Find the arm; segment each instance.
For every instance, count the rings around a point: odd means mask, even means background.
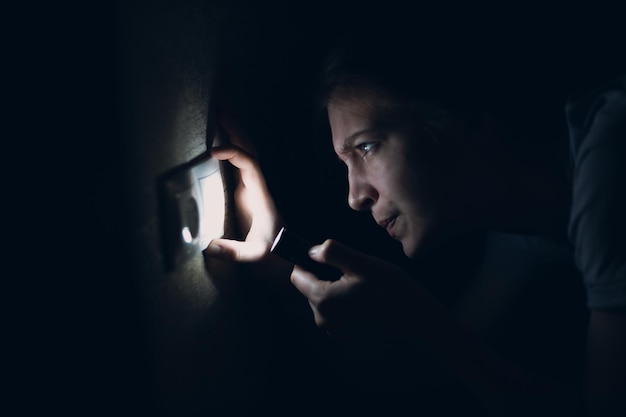
[[[593,310],[590,319],[587,344],[587,356],[585,378],[585,398],[588,411],[590,416],[623,416],[626,412],[626,310]]]
[[[418,346],[433,358],[470,392],[491,416],[532,416],[582,415],[582,403],[577,381],[568,386],[533,375],[516,365],[487,345],[457,322],[441,303],[396,267],[380,260],[361,254],[333,241],[327,241],[321,245],[313,248],[312,259],[339,267],[345,274],[336,282],[321,281],[303,269],[296,267],[291,277],[292,283],[308,298],[317,325],[329,330],[333,337],[353,348],[354,355],[359,353],[362,338],[357,332],[364,331],[370,336],[375,335]]]
[[[573,205],[569,232],[576,249],[576,261],[584,277],[591,314],[588,330],[586,364],[584,383],[585,402],[590,416],[609,416],[626,415],[626,245],[624,245],[626,232],[626,200],[624,192],[626,145],[626,75],[622,75],[569,103],[566,110],[569,128],[574,172],[573,185]]]
[[[413,342],[427,345],[430,351],[450,373],[460,381],[483,406],[490,415],[497,416],[554,416],[558,415],[577,416],[584,415],[578,380],[568,384],[533,374],[514,363],[476,337],[445,312],[439,312],[425,331],[416,326],[414,332],[420,332]]]

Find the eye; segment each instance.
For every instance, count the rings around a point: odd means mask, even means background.
[[[374,150],[378,144],[377,142],[365,142],[355,146],[355,147],[359,152],[362,158],[363,157],[364,157]]]

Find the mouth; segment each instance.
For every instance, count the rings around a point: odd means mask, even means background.
[[[382,227],[385,228],[387,232],[390,236],[394,237],[393,232],[393,228],[395,224],[397,217],[398,216],[393,216],[377,223]]]

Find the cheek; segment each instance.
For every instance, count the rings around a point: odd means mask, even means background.
[[[379,197],[391,201],[395,204],[402,200],[406,200],[411,193],[411,180],[408,179],[406,170],[397,163],[397,161],[390,162],[383,162],[371,164],[368,168],[366,175],[370,184],[377,190]]]
[[[441,201],[438,201],[437,190],[442,187],[439,175],[425,164],[414,163],[404,158],[393,165],[393,169],[389,172],[389,176],[394,178],[390,182],[390,190],[393,190],[395,203],[408,215],[421,221],[430,218],[434,220],[435,216],[441,213]]]
[[[429,175],[421,171],[417,165],[404,158],[399,159],[390,165],[388,171],[383,174],[389,185],[389,189],[395,190],[396,197],[403,200],[418,201],[425,197]]]

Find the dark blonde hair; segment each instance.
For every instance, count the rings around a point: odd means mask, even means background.
[[[446,25],[440,20],[432,24],[425,21],[416,21],[414,16],[387,15],[383,18],[374,14],[356,21],[339,36],[319,75],[319,102],[323,108],[335,100],[345,99],[358,90],[373,91],[395,104],[385,108],[396,117],[417,120],[440,132],[446,129],[449,119],[462,118],[469,130],[480,125],[485,113],[495,116],[509,132],[505,141],[514,151],[534,156],[543,153],[548,160],[563,148],[564,125],[561,116],[565,98],[552,92],[557,83],[548,79],[548,64],[527,45],[520,47],[506,41],[502,33],[474,30],[481,25],[476,22]]]
[[[333,101],[349,98],[359,91],[369,91],[384,99],[386,106],[381,101],[380,110],[386,117],[418,120],[437,130],[445,129],[455,115],[471,120],[481,111],[487,109],[489,101],[493,99],[490,88],[484,81],[488,76],[487,71],[479,69],[479,63],[485,62],[461,40],[441,36],[424,38],[427,27],[408,24],[397,20],[381,23],[377,20],[361,19],[339,37],[319,75],[318,101],[323,109]]]

